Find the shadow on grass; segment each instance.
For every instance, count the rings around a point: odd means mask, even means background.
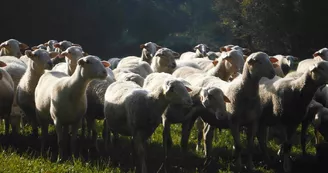
[[[185,173],[202,172],[214,173],[228,170],[234,172],[234,158],[232,154],[232,151],[225,148],[214,148],[211,154],[213,158],[209,159],[204,159],[191,152],[186,155],[183,155],[178,146],[173,146],[169,154],[169,173],[181,172]],[[87,149],[92,146],[89,140],[78,139],[78,147],[80,151],[82,160],[87,161],[99,169],[103,169],[107,167],[118,167],[123,172],[134,171],[132,156],[132,148],[130,139],[121,137],[118,142],[118,146],[114,147],[110,145],[108,153],[104,152],[104,148],[102,140],[99,140],[99,146],[100,150],[99,154],[95,149]],[[0,135],[0,143],[3,148],[9,147],[15,149],[19,155],[28,153],[36,158],[40,156],[40,139],[37,139],[30,136],[21,136],[16,137]],[[308,156],[304,157],[300,156],[295,156],[293,160],[293,172],[297,173],[308,172],[326,172],[324,168],[328,162],[324,161],[318,162],[315,156]],[[151,143],[148,145],[147,160],[149,172],[156,173],[162,165],[164,154],[161,143]],[[282,167],[282,163],[276,160],[275,164],[269,166],[263,163],[261,154],[258,150],[254,156],[255,166],[261,168],[261,170],[257,172],[262,172],[268,169],[272,172],[283,172]],[[57,149],[56,134],[50,134],[49,138],[49,154],[48,158],[53,162],[55,162],[57,158]],[[242,153],[243,159],[243,163],[246,163],[246,157],[245,153]],[[189,151],[196,147],[194,144],[190,144]],[[273,156],[275,152],[271,151],[271,155]],[[160,172],[165,172],[162,168]]]

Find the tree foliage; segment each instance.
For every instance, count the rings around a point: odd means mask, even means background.
[[[80,44],[91,54],[96,54],[105,59],[115,56],[138,55],[140,51],[138,45],[145,42],[152,41],[180,52],[192,50],[193,46],[199,43],[206,43],[216,52],[220,46],[227,44],[237,44],[250,48],[254,51],[259,50],[265,51],[271,54],[292,54],[306,59],[316,50],[325,47],[328,27],[328,19],[325,15],[328,9],[328,1],[320,0],[204,0],[94,0],[59,0],[55,1],[47,0],[35,0],[31,1],[11,0],[3,3],[0,12],[2,19],[0,39],[5,40],[11,38],[15,38],[32,46],[53,39],[62,40],[66,39]]]

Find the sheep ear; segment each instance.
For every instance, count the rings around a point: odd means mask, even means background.
[[[25,54],[27,57],[32,59],[34,55],[32,51],[31,50],[27,50],[26,49]]]
[[[30,49],[35,50],[39,49],[38,48],[37,46],[34,46]]]
[[[67,56],[68,58],[69,53],[67,51],[63,51],[59,56],[59,58],[63,58]]]
[[[215,67],[218,63],[218,60],[213,60],[212,63]]]
[[[88,56],[89,54],[85,52],[82,52],[83,56]]]
[[[60,48],[60,44],[59,43],[55,43],[54,46],[56,48]]]
[[[49,52],[49,56],[52,58],[54,58],[58,56],[60,54],[57,52]]]
[[[322,56],[322,53],[318,52],[315,52],[313,55],[313,57]]]
[[[222,52],[226,52],[227,51],[225,47],[220,47],[220,51]]]
[[[145,44],[140,44],[140,49],[146,48]]]
[[[156,44],[156,48],[157,50],[163,47]]]
[[[29,46],[27,46],[27,45],[23,43],[19,43],[19,46],[21,50],[25,50],[29,48]]]
[[[224,94],[224,101],[227,103],[231,103],[230,99],[226,96]]]
[[[8,65],[5,63],[6,62],[1,61],[0,62],[0,67],[4,67]]]
[[[101,62],[104,66],[105,67],[110,67],[111,64],[107,61],[101,61]]]
[[[173,51],[172,53],[174,57],[175,58],[179,58],[180,56],[180,54],[176,52]]]
[[[197,45],[192,49],[196,51],[199,47],[199,45]]]
[[[78,65],[83,66],[87,63],[86,62],[84,59],[79,59],[78,61]]]
[[[0,48],[3,48],[9,45],[5,42],[0,44]]]
[[[49,46],[48,42],[47,42],[42,45]]]
[[[246,48],[242,48],[243,54],[248,54],[252,51],[250,49]]]
[[[190,87],[185,86],[188,92],[191,92],[193,90],[189,88]]]
[[[278,59],[274,57],[271,57],[269,58],[271,63],[279,62],[278,61]]]

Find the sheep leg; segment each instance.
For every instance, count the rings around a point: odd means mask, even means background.
[[[203,133],[204,127],[205,129],[204,122],[199,118],[198,117],[196,124],[197,131],[198,135],[197,142],[196,151],[199,151],[201,148],[201,142],[203,137]]]
[[[205,130],[204,133],[204,141],[205,145],[204,146],[204,150],[206,158],[210,158],[210,154],[209,153],[211,152],[212,148],[213,136],[215,128],[216,127],[213,127],[207,123],[206,124],[204,130]]]
[[[247,166],[248,170],[254,170],[253,156],[254,146],[254,138],[256,134],[257,130],[258,127],[256,122],[253,122],[249,127],[248,125],[247,132],[247,140],[248,142],[247,147],[248,153],[247,162]]]
[[[170,125],[171,125],[166,118],[163,118],[163,127],[164,125],[163,134],[163,140],[164,156],[164,166],[165,172],[167,172],[168,166],[167,161],[168,163],[168,150],[171,149],[172,143],[172,141],[170,133]]]
[[[103,124],[103,128],[102,135],[104,143],[104,146],[105,152],[108,152],[108,137],[110,136],[109,131],[107,125],[106,119],[104,119]]]
[[[41,128],[41,156],[45,156],[45,151],[46,151],[45,149],[46,143],[48,139],[47,140],[48,136],[48,124],[46,124],[42,123]]]
[[[291,168],[290,151],[292,146],[291,141],[292,138],[295,133],[297,126],[288,126],[287,128],[286,126],[285,136],[287,140],[284,140],[283,147],[284,160],[283,161],[283,167],[285,172],[291,172]]]
[[[86,120],[87,128],[87,138],[88,140],[92,138],[92,131],[93,121],[91,120]]]
[[[181,144],[180,143],[183,152],[186,153],[188,148],[187,149],[189,139],[191,132],[192,127],[196,120],[196,118],[192,118],[182,123],[182,129],[181,142],[180,140]]]
[[[301,141],[302,153],[304,157],[307,153],[306,152],[306,133],[310,122],[305,120],[305,121],[302,122],[301,137]]]
[[[78,153],[76,152],[77,150],[76,151],[77,143],[77,135],[78,131],[79,123],[75,123],[71,125],[71,134],[72,132],[71,141],[71,151],[72,155],[76,158],[78,157]]]
[[[5,135],[8,135],[9,133],[9,125],[10,123],[9,116],[5,116],[5,120],[4,118],[5,122]],[[10,115],[10,114],[9,113],[9,115]]]
[[[81,136],[84,140],[85,138],[85,126],[86,126],[85,122],[85,118],[82,118],[81,131]]]
[[[141,167],[141,173],[147,173],[146,158],[146,153],[145,149],[146,139],[144,139],[142,134],[141,132],[137,132],[135,136],[133,137],[134,139],[134,145],[137,157],[140,159]],[[137,166],[137,171],[135,172],[139,172]]]
[[[230,125],[231,129],[231,133],[234,139],[235,153],[236,163],[236,167],[237,171],[240,171],[242,167],[241,160],[241,150],[242,148],[240,140],[240,127],[238,123],[233,123]]]
[[[61,123],[57,121],[55,124],[56,131],[57,135],[57,139],[58,147],[59,156],[57,160],[57,162],[62,162],[68,159],[64,157],[64,150],[65,144],[63,138],[63,128]]]
[[[315,142],[316,145],[321,143],[319,131],[315,128],[314,130]]]
[[[271,163],[270,158],[268,153],[267,142],[267,134],[268,136],[267,128],[264,123],[262,123],[259,128],[258,135],[258,139],[260,147],[261,150],[264,156],[267,163]]]
[[[96,128],[96,124],[95,120],[91,120],[93,121],[90,121],[91,127],[92,137],[92,141],[95,148],[96,146],[96,151],[99,152],[99,150],[97,140],[98,134]]]
[[[218,133],[217,135],[217,129],[214,129],[213,138],[214,138],[214,142],[218,142],[218,136],[217,138]]]

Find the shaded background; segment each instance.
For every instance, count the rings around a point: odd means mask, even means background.
[[[55,39],[59,41],[66,39],[83,46],[84,50],[90,54],[97,55],[104,59],[140,54],[139,44],[151,41],[170,48],[180,53],[189,50],[198,43],[206,43],[216,52],[220,46],[232,43],[251,48],[253,51],[262,50],[270,54],[292,54],[302,59],[311,57],[314,51],[326,46],[328,37],[328,0],[322,0],[11,0],[2,2],[0,13],[1,19],[1,28],[0,41],[4,41],[10,38],[14,38],[31,46],[37,45],[51,39]]]

